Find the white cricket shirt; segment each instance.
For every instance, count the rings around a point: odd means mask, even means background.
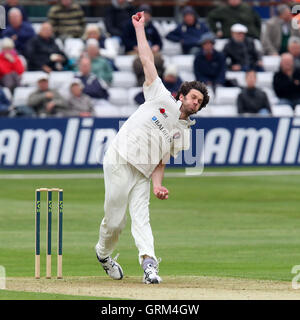
[[[140,106],[127,120],[122,126],[112,143],[112,145],[122,158],[134,166],[148,178],[149,178],[154,170],[161,160],[165,163],[169,160],[170,155],[176,157],[180,151],[189,149],[190,143],[190,126],[196,122],[189,120],[179,120],[180,114],[181,101],[176,101],[169,91],[165,87],[158,76],[155,81],[149,86],[144,85],[143,89],[145,98],[145,103]]]

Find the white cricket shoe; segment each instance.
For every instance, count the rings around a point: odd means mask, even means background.
[[[160,276],[158,274],[159,270],[158,267],[158,263],[155,265],[149,263],[144,271],[143,282],[146,284],[158,284],[162,282],[162,280]]]
[[[120,265],[116,262],[118,255],[113,259],[110,256],[104,259],[99,258],[97,254],[96,255],[98,260],[101,264],[107,275],[109,275],[112,279],[117,280],[121,280],[123,277],[123,271]]]

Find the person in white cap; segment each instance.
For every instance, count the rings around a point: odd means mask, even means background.
[[[95,247],[97,257],[103,268],[111,278],[118,280],[123,279],[123,271],[120,265],[111,256],[117,244],[120,234],[126,223],[126,210],[128,204],[132,222],[131,229],[138,251],[138,259],[144,271],[143,282],[147,284],[157,284],[162,281],[158,273],[158,260],[155,254],[154,241],[150,224],[149,210],[150,190],[150,179],[152,179],[153,193],[158,199],[165,200],[169,198],[169,190],[162,185],[165,165],[171,155],[176,156],[181,150],[189,148],[190,128],[194,123],[189,117],[205,107],[209,100],[207,89],[204,84],[196,81],[184,82],[175,99],[165,87],[158,75],[154,62],[154,57],[146,38],[144,26],[144,12],[139,12],[132,17],[137,39],[139,56],[142,62],[145,75],[145,80],[143,88],[146,101],[137,110],[122,126],[117,135],[109,146],[104,156],[103,165],[105,185],[105,199],[104,208],[105,214],[100,226],[99,240]]]
[[[261,57],[261,53],[257,51],[254,41],[252,38],[246,36],[248,31],[247,27],[241,24],[234,24],[231,28],[231,37],[229,41],[225,46],[223,51],[227,59],[229,65],[228,66],[231,71],[249,71],[247,70],[263,71]]]
[[[68,106],[66,100],[55,90],[49,88],[49,77],[47,73],[42,73],[37,80],[37,90],[32,93],[31,94],[28,99],[27,105],[33,109],[37,114],[38,116],[42,117],[58,115],[62,115],[63,111],[67,109]]]

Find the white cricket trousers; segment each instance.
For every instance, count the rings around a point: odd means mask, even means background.
[[[126,211],[128,205],[132,223],[131,226],[131,231],[138,249],[139,261],[141,265],[142,261],[142,256],[147,255],[157,260],[155,256],[154,247],[154,241],[150,224],[149,213],[150,185],[150,179],[145,176],[133,166],[123,159],[120,164],[119,155],[111,146],[105,154],[103,164],[105,188],[105,198],[104,209],[105,215],[100,225],[99,240],[96,246],[97,255],[101,258],[105,258],[111,255],[115,248],[120,234],[124,228],[126,223]]]

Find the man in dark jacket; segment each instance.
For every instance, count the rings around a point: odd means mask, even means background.
[[[106,86],[104,82],[105,81],[98,80],[96,76],[95,75],[91,73],[91,60],[87,57],[82,57],[79,62],[79,72],[74,76],[79,79],[80,79],[83,85],[83,92],[92,98],[97,99],[103,99],[108,100],[109,96]]]
[[[113,37],[117,37],[121,40],[122,35],[125,27],[130,20],[131,22],[131,16],[135,13],[134,11],[134,7],[130,4],[128,0],[112,0],[112,4],[107,10],[104,20],[107,32]]]
[[[269,101],[267,96],[265,92],[258,88],[256,88],[256,72],[253,70],[251,70],[246,73],[246,79],[247,87],[243,89],[239,95],[237,100],[238,112],[239,114],[248,113],[271,114],[271,110]]]
[[[244,25],[248,28],[250,37],[259,38],[261,29],[261,20],[259,15],[247,4],[242,2],[242,0],[227,0],[227,4],[221,5],[211,11],[208,15],[208,21],[209,25],[213,32],[217,34],[217,37],[222,38],[230,38],[230,29],[232,25],[239,23]]]
[[[295,69],[293,56],[289,53],[285,53],[281,55],[280,70],[274,74],[273,83],[273,87],[276,94],[280,100],[280,104],[289,104],[293,108],[295,108],[297,104],[300,104],[300,70]]]
[[[214,48],[215,36],[211,33],[207,33],[202,36],[200,40],[201,48],[195,58],[194,63],[194,71],[197,81],[201,81],[208,85],[210,85],[214,88],[218,85],[223,85],[225,81],[225,73],[226,69],[225,58],[224,54],[215,50]]]
[[[193,8],[188,6],[182,10],[183,18],[183,22],[180,24],[172,31],[167,34],[166,39],[171,40],[169,41],[177,42],[181,43],[183,54],[193,54],[198,51],[200,46],[199,41],[202,35],[208,32],[209,30],[205,23],[199,21],[197,15],[197,14]]]
[[[230,70],[235,71],[247,71],[251,69],[258,71],[263,71],[262,66],[262,62],[260,53],[256,50],[254,41],[252,38],[246,37],[247,27],[240,24],[236,24],[231,27],[231,38],[225,46],[223,51],[226,57],[229,61],[229,66]]]
[[[19,54],[25,55],[25,48],[27,41],[29,41],[35,34],[34,30],[30,22],[24,21],[22,15],[21,11],[17,8],[13,8],[8,12],[8,17],[10,25],[3,31],[2,36],[11,38],[15,43],[15,47]]]
[[[138,8],[140,12],[144,11],[145,23],[145,29],[146,37],[151,48],[154,54],[159,52],[162,47],[162,43],[161,38],[157,30],[151,21],[152,17],[152,11],[150,5],[142,5]],[[123,43],[125,47],[125,52],[128,54],[137,54],[137,42],[136,37],[135,30],[130,19],[124,29],[123,36],[122,34]]]
[[[67,63],[67,58],[63,52],[58,47],[53,36],[53,31],[52,26],[49,22],[44,22],[41,26],[39,34],[37,35],[28,42],[26,48],[26,55],[28,63],[28,69],[32,71],[43,70],[47,73],[53,71],[59,71],[63,70],[63,65]]]

